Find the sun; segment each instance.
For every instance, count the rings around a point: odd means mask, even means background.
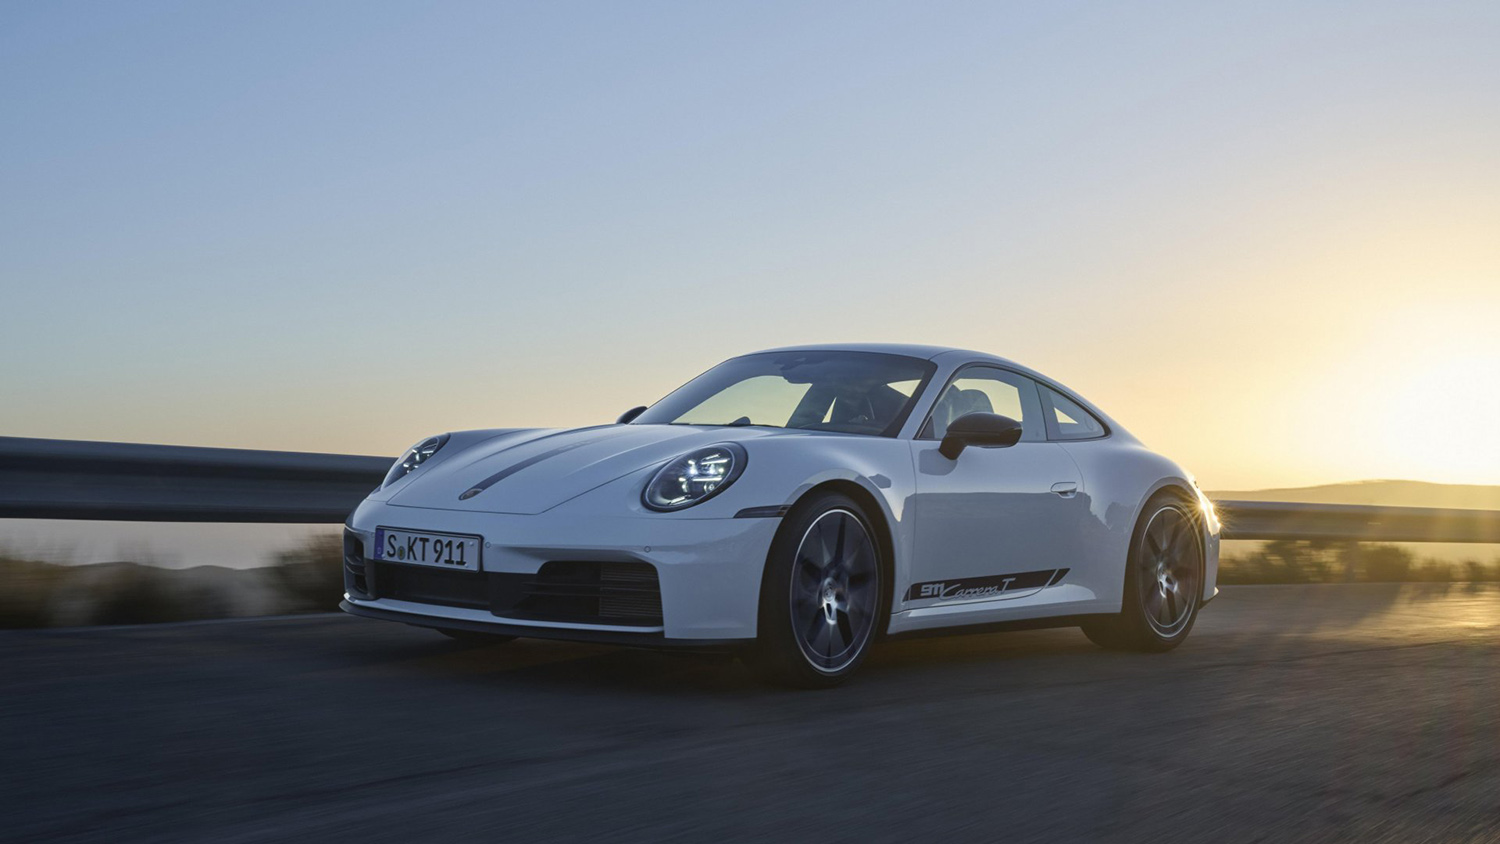
[[[1500,484],[1500,323],[1500,309],[1480,310],[1428,307],[1402,313],[1384,323],[1338,365],[1333,382],[1322,383],[1329,410],[1342,420],[1343,431],[1324,431],[1325,436],[1340,442],[1335,449],[1350,463],[1348,478],[1397,478],[1449,483]]]

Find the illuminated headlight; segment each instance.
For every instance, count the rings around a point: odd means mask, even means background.
[[[698,450],[675,459],[663,466],[652,478],[643,491],[643,504],[650,509],[660,511],[675,511],[694,505],[710,498],[731,484],[743,471],[747,462],[745,450],[737,444],[725,443]]]
[[[406,451],[402,458],[394,462],[381,486],[385,487],[415,470],[446,444],[449,438],[448,433],[424,440]]]

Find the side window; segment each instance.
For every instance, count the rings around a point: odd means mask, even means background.
[[[1090,413],[1071,400],[1048,387],[1041,385],[1040,390],[1047,408],[1045,413],[1049,438],[1056,440],[1069,440],[1090,439],[1104,436],[1106,431],[1102,423]]]
[[[993,413],[1009,417],[1023,423],[1023,440],[1045,440],[1041,408],[1034,383],[1027,378],[1005,370],[972,366],[962,370],[944,389],[919,434],[921,439],[942,439],[952,421],[968,413],[979,412]]]

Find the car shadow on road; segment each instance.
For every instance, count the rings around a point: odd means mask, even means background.
[[[1118,673],[1162,670],[1241,659],[1263,661],[1306,647],[1306,639],[1359,641],[1399,636],[1414,613],[1425,614],[1429,634],[1433,624],[1455,622],[1493,609],[1500,587],[1434,583],[1339,586],[1230,587],[1205,610],[1187,643],[1170,658],[1103,652],[1074,628],[987,633],[890,640],[878,643],[848,687],[868,687],[888,682],[941,684],[1002,675],[1017,684],[1111,677]],[[434,679],[501,686],[510,689],[561,690],[631,695],[716,696],[771,692],[732,654],[704,655],[523,639],[498,645],[465,646],[427,631],[411,629],[352,655],[383,671],[418,674]]]
[[[706,654],[667,652],[522,639],[499,645],[466,646],[444,640],[429,641],[415,630],[410,645],[386,649],[389,658],[381,670],[415,673],[456,682],[502,685],[509,689],[524,687],[617,694],[691,696],[741,695],[759,692],[774,694],[784,691],[763,685],[743,662],[731,653]],[[969,675],[977,665],[998,671],[1005,665],[1020,660],[1064,660],[1103,653],[1075,629],[1046,630],[892,640],[878,643],[848,687],[889,680],[900,675]]]

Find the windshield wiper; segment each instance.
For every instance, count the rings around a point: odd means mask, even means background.
[[[697,427],[766,427],[785,430],[786,426],[752,422],[746,417],[742,417],[727,423],[676,422],[660,423],[674,426]]]

